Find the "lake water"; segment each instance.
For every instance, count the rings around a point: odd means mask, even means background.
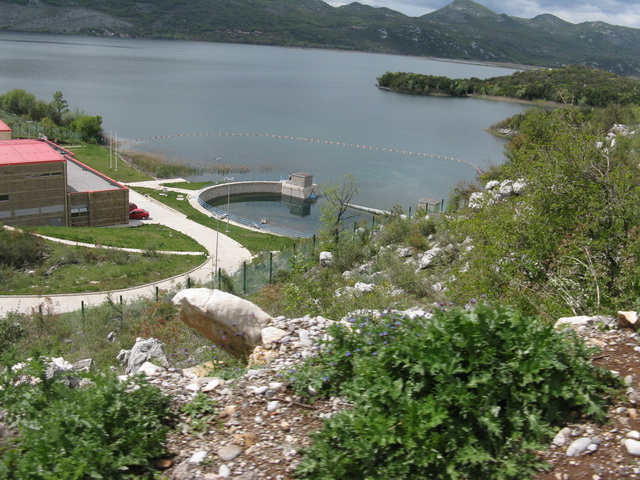
[[[511,69],[410,57],[365,53],[193,42],[106,38],[0,32],[0,93],[19,87],[49,102],[54,92],[61,90],[71,107],[102,117],[104,130],[116,134],[120,140],[160,137],[128,145],[132,148],[160,153],[192,165],[218,162],[248,166],[247,174],[233,174],[237,179],[278,179],[294,172],[312,172],[316,183],[334,182],[347,172],[359,178],[360,190],[353,202],[384,210],[396,205],[414,209],[420,197],[447,198],[449,190],[460,180],[474,180],[476,171],[467,161],[481,168],[503,161],[504,142],[484,131],[489,125],[524,110],[522,105],[478,99],[406,96],[377,89],[375,79],[386,71],[405,71],[454,77],[487,77],[511,74]],[[197,180],[221,180],[211,174]]]

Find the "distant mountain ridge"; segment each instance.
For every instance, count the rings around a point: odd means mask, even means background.
[[[355,2],[341,7],[333,7],[320,0],[101,0],[0,0],[0,29],[15,31],[199,40],[221,42],[343,49],[488,62],[511,63],[549,67],[577,64],[589,65],[624,75],[640,76],[640,30],[597,22],[570,24],[548,13],[527,20],[498,13],[470,0],[456,0],[441,9],[419,17],[410,17],[387,8],[376,8]]]

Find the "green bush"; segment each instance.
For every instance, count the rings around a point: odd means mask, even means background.
[[[47,247],[40,238],[24,232],[13,230],[6,230],[0,227],[0,266],[4,266],[16,268],[22,268],[37,265],[41,263],[47,253]]]
[[[35,480],[54,479],[59,480],[92,478],[119,479],[135,478],[142,473],[152,471],[151,460],[166,453],[164,445],[167,429],[164,425],[169,413],[168,400],[156,387],[149,386],[141,380],[137,382],[138,388],[119,382],[113,374],[91,376],[92,386],[72,390],[56,379],[45,379],[45,364],[39,359],[15,373],[8,364],[1,378],[0,403],[7,409],[9,418],[18,428],[19,434],[14,444],[6,447],[0,463],[0,480]],[[37,382],[19,382],[24,374],[40,380]]]
[[[344,394],[354,401],[354,409],[334,415],[316,436],[297,472],[297,477],[303,479],[452,479],[485,478],[508,480],[528,478],[540,466],[533,453],[556,426],[578,414],[587,414],[601,421],[606,415],[605,394],[620,386],[611,374],[592,366],[587,360],[590,352],[574,334],[555,332],[552,327],[509,308],[480,305],[470,311],[457,309],[439,311],[431,318],[402,318],[389,314],[377,320],[362,318],[350,319],[351,325],[335,325],[322,353],[308,361],[290,380],[299,393],[309,395],[309,386],[322,393]]]
[[[15,342],[17,342],[27,334],[26,328],[21,321],[23,317],[17,313],[9,312],[6,317],[0,318],[0,355],[9,350]]]

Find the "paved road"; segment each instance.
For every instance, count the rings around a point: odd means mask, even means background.
[[[206,262],[196,269],[178,276],[134,288],[104,292],[72,294],[20,296],[0,295],[0,317],[11,311],[28,312],[41,308],[52,308],[54,312],[60,313],[80,310],[84,301],[84,306],[97,305],[105,301],[110,294],[113,301],[119,301],[120,295],[125,301],[154,296],[157,288],[165,290],[187,285],[187,277],[198,282],[212,281],[215,267],[231,272],[237,270],[243,262],[252,260],[250,252],[237,242],[226,236],[190,220],[184,215],[152,199],[130,190],[130,201],[149,211],[151,215],[148,220],[131,220],[130,225],[134,226],[144,223],[155,223],[164,225],[190,236],[206,248],[209,256]],[[195,198],[195,191],[185,191],[185,201],[189,201],[194,207],[201,209]],[[157,186],[157,182],[144,182],[146,186],[152,187]],[[190,201],[187,195],[192,197]],[[210,215],[206,210],[202,210]],[[225,223],[221,221],[221,226]]]

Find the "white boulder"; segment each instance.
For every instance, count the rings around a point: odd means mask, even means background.
[[[324,267],[328,267],[332,265],[333,263],[333,255],[332,253],[327,251],[322,251],[324,252],[320,252],[319,259],[320,265]]]
[[[253,303],[226,292],[204,288],[195,288],[181,291],[173,297],[173,303],[180,308],[180,320],[196,330],[204,336],[234,355],[249,356],[254,348],[262,344],[262,336],[261,331],[271,322],[272,317]]]

